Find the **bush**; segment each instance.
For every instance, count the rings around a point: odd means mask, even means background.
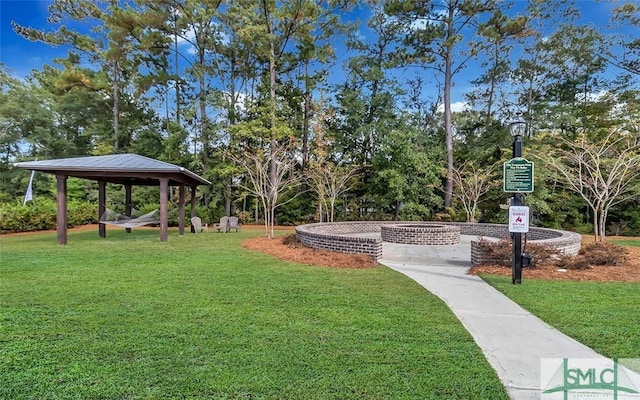
[[[24,205],[18,202],[14,203],[6,203],[0,205],[0,233],[21,232],[55,229],[57,224],[57,206],[55,201],[48,199],[36,199]],[[69,227],[88,224],[97,222],[97,205],[82,201],[70,201],[67,206],[67,222]]]
[[[509,266],[511,265],[512,246],[510,239],[501,239],[497,241],[490,240],[482,237],[477,241],[487,258],[492,261],[486,263]]]
[[[24,205],[20,202],[0,204],[0,233],[22,232],[55,229],[57,224],[56,218],[57,212],[57,206],[55,200],[38,198]],[[69,227],[98,223],[98,208],[97,204],[80,200],[70,200],[67,205],[67,223]],[[211,224],[216,223],[223,214],[217,210],[198,205],[196,209],[196,215],[202,218],[203,222]],[[134,217],[146,214],[159,208],[158,204],[154,203],[140,204],[139,209],[135,210]],[[170,226],[178,226],[178,209],[175,207],[168,210],[168,222]],[[185,211],[186,224],[189,224],[189,205]]]
[[[252,213],[251,213],[247,211],[241,211],[238,213],[238,217],[241,224],[248,224],[253,223],[255,222]]]
[[[504,238],[497,241],[492,241],[485,238],[481,238],[478,243],[486,253],[492,264],[510,266],[512,265],[513,244],[511,240]],[[523,252],[532,256],[532,262],[529,268],[535,268],[543,265],[556,264],[562,258],[559,251],[550,246],[542,244],[523,243]]]
[[[601,243],[593,243],[582,247],[578,255],[574,257],[563,257],[561,261],[564,268],[571,270],[584,270],[598,266],[617,266],[622,264],[626,261],[628,254],[628,250],[622,246],[613,243],[603,242]]]
[[[407,221],[429,221],[431,218],[431,209],[423,205],[411,202],[407,202],[402,210],[400,214],[401,219]]]
[[[277,207],[275,214],[275,219],[276,225],[287,226],[291,226],[306,222],[308,214],[314,214],[314,208],[308,197],[302,195],[295,198],[288,202],[288,195],[293,195],[296,193],[284,193],[282,196],[282,205]]]
[[[67,221],[69,226],[78,226],[96,223],[98,222],[97,209],[98,208],[96,204],[76,200],[68,203]]]
[[[212,224],[218,223],[220,218],[222,215],[218,210],[207,207],[203,205],[196,205],[196,215],[202,219],[203,223]],[[186,212],[188,218],[188,214],[189,216],[189,211]]]
[[[50,200],[40,199],[28,203],[24,206],[20,203],[6,204],[0,205],[0,232],[4,233],[11,232],[21,232],[54,229],[56,226],[56,203]]]

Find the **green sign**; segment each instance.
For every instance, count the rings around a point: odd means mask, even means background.
[[[504,170],[504,192],[513,192],[528,193],[533,192],[534,188],[533,178],[534,180],[534,163],[522,158],[514,158],[509,161],[504,163],[503,172]]]

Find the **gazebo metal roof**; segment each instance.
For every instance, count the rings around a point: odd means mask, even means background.
[[[16,167],[26,169],[59,174],[93,180],[100,180],[120,184],[143,185],[158,186],[160,178],[169,178],[169,185],[173,186],[181,184],[190,185],[210,185],[211,182],[184,168],[176,165],[135,154],[119,154],[115,155],[95,156],[72,158],[47,160],[15,163]]]

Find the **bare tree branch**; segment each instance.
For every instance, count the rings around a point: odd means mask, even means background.
[[[476,213],[479,199],[494,187],[496,186],[498,181],[495,179],[495,172],[498,168],[498,163],[492,165],[481,170],[474,165],[473,162],[465,162],[459,167],[453,169],[454,195],[462,204],[465,210],[467,222],[476,222]]]
[[[338,197],[352,188],[355,182],[354,178],[356,177],[358,170],[355,166],[345,166],[338,164],[337,165],[330,162],[321,163],[312,163],[308,171],[308,178],[314,191],[318,196],[322,208],[323,205],[328,214],[329,223],[334,221],[335,207],[335,203]]]
[[[580,195],[590,207],[594,215],[594,235],[596,241],[603,241],[606,231],[606,221],[609,210],[614,206],[633,197],[640,195],[640,181],[638,177],[640,170],[640,137],[623,133],[617,130],[612,130],[606,137],[601,140],[591,143],[584,135],[578,141],[570,141],[564,138],[559,138],[564,146],[552,149],[546,156],[541,158],[553,170],[561,176],[568,189]]]
[[[228,154],[241,168],[245,174],[246,181],[239,183],[240,187],[255,195],[261,202],[265,217],[265,233],[268,238],[273,238],[276,208],[291,201],[302,192],[296,191],[295,195],[283,202],[280,197],[284,191],[297,187],[300,183],[300,178],[296,173],[295,168],[297,161],[292,150],[293,146],[289,144],[280,144],[276,142],[271,144],[268,154],[264,149],[246,150],[239,154]]]

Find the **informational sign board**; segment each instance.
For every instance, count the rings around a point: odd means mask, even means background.
[[[504,181],[504,185],[503,187],[505,192],[520,193],[529,193],[534,191],[534,163],[522,158],[514,158],[509,161],[504,163],[503,167]]]
[[[527,233],[529,230],[529,206],[509,206],[509,232],[516,233]]]

